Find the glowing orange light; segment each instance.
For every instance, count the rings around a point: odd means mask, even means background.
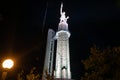
[[[14,64],[13,60],[9,59],[5,60],[2,64],[3,68],[7,68],[8,69],[12,68]]]

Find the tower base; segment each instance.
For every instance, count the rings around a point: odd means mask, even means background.
[[[53,80],[73,80],[75,79],[71,79],[61,78],[56,78]]]

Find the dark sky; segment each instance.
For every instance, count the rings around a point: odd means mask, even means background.
[[[47,33],[48,28],[52,28],[56,31],[58,26],[60,14],[59,15],[59,10],[61,1],[63,1],[64,5],[64,11],[66,11],[66,15],[70,17],[68,21],[69,27],[70,33],[71,31],[70,46],[71,66],[71,70],[73,77],[73,79],[79,80],[79,79],[84,72],[82,63],[81,62],[82,59],[86,59],[88,57],[90,48],[91,47],[95,44],[99,47],[103,48],[107,46],[119,46],[120,44],[120,33],[119,29],[120,25],[120,1],[118,0],[87,0],[36,0],[12,1],[14,0],[6,1],[5,0],[0,2],[0,60],[2,61],[4,58],[9,57],[14,59],[15,61],[15,65],[13,70],[8,73],[12,73],[11,76],[13,76],[19,71],[22,69],[26,69],[27,70],[34,66],[36,66],[40,72],[42,72],[44,56],[45,52],[45,48]],[[48,2],[46,21],[45,20],[46,24],[43,28],[43,20],[46,7],[46,2]],[[9,79],[13,77],[10,77],[9,75]]]

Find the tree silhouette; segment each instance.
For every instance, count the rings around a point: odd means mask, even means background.
[[[34,67],[33,67],[28,74],[25,74],[24,70],[22,70],[19,74],[18,72],[17,80],[40,80],[41,76],[41,75],[36,72],[36,68]]]
[[[36,67],[33,67],[27,75],[26,73],[23,69],[19,74],[18,72],[17,80],[42,80],[41,77],[42,79],[42,74],[39,74],[36,69]],[[51,74],[53,75],[48,74],[47,71],[45,72],[46,76],[45,80],[54,80],[53,73]]]
[[[120,80],[120,47],[115,47],[111,48],[109,47],[105,49],[101,49],[96,47],[92,47],[94,48],[91,48],[91,54],[88,59],[84,60],[82,60],[82,62],[84,65],[85,69],[85,73],[83,77],[82,76],[81,80]]]

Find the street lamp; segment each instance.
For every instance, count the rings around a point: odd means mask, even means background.
[[[7,59],[3,61],[2,66],[5,70],[6,71],[3,71],[2,75],[1,80],[5,80],[7,73],[6,69],[7,70],[12,68],[14,64],[13,60],[9,59]]]

